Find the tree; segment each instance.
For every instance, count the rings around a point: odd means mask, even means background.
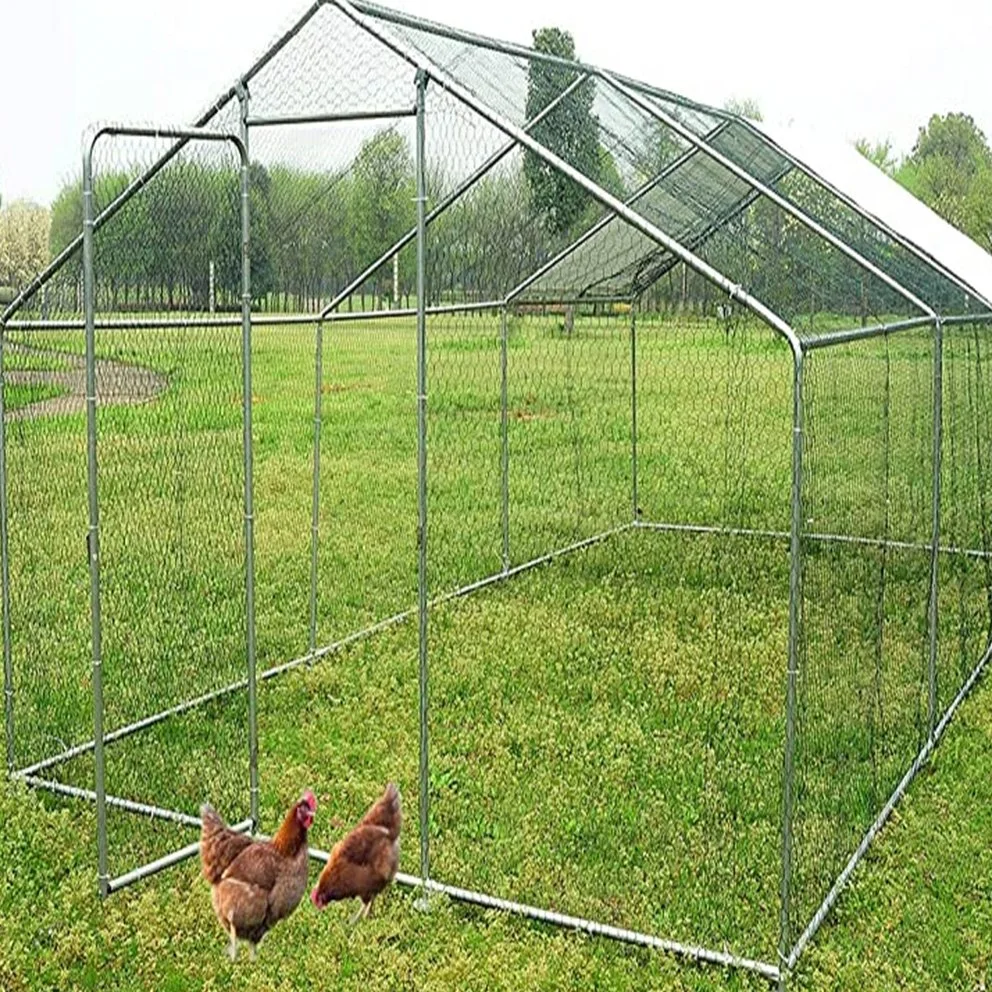
[[[600,181],[603,162],[598,136],[599,124],[593,110],[595,86],[589,81],[574,90],[531,130],[534,138],[593,181]],[[535,154],[527,152],[524,165],[533,210],[552,234],[559,235],[570,231],[581,222],[591,199],[586,192]],[[533,58],[529,63],[526,114],[529,120],[543,110],[577,79],[578,70],[565,64]],[[557,28],[544,28],[533,32],[534,47],[536,51],[563,59],[575,60],[574,41],[569,33]]]
[[[977,171],[992,164],[992,156],[986,138],[971,116],[961,113],[950,113],[945,116],[933,115],[927,125],[920,130],[909,160],[920,164],[938,157],[949,160],[960,173],[971,176]]]
[[[348,234],[354,254],[355,275],[399,240],[415,223],[415,188],[413,163],[406,139],[392,130],[383,130],[366,141],[356,157],[352,169],[350,223]],[[377,295],[378,279],[383,275],[390,284],[392,275],[383,270],[373,276],[373,293]]]
[[[956,226],[988,249],[990,245],[990,228],[988,194],[992,187],[992,153],[985,136],[970,116],[962,113],[951,113],[944,116],[933,115],[926,126],[921,128],[912,151],[898,171],[898,180],[946,220]]]
[[[755,122],[762,122],[763,116],[759,104],[753,98],[745,97],[741,98],[733,97],[726,101],[724,105],[724,109],[731,113]]]
[[[24,200],[18,200],[10,203],[0,209],[0,285],[20,289],[47,264],[49,257],[49,231],[51,219],[48,209]]]
[[[899,165],[899,161],[894,153],[891,141],[887,139],[880,141],[872,142],[865,138],[860,138],[855,141],[855,147],[860,154],[877,167],[890,176],[894,176]]]

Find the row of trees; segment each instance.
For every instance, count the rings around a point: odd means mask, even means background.
[[[312,310],[414,225],[413,164],[404,138],[386,130],[369,139],[347,171],[309,172],[284,166],[251,165],[249,172],[252,286],[257,302],[274,308]],[[99,231],[96,261],[101,307],[112,309],[207,309],[213,269],[214,300],[219,308],[235,307],[240,299],[240,177],[233,167],[189,159],[170,164]],[[56,254],[76,237],[81,227],[81,196],[78,182],[63,189],[52,206],[51,251]],[[96,210],[109,203],[141,173],[137,168],[101,173],[93,180]],[[393,293],[392,269],[378,273],[364,288],[376,297]],[[404,258],[399,284],[408,290],[412,282],[411,263]]]
[[[252,284],[257,306],[281,310],[317,311],[415,225],[414,174],[411,150],[403,136],[390,128],[369,138],[347,168],[323,171],[251,164]],[[186,157],[169,165],[100,230],[97,253],[99,304],[103,310],[236,308],[240,299],[240,185],[234,168]],[[440,216],[429,231],[428,272],[431,302],[499,298],[592,224],[602,210],[586,192],[531,153],[508,158]],[[715,266],[787,316],[826,311],[883,312],[889,302],[858,281],[861,273],[768,201],[760,200],[731,216],[716,234],[687,227],[683,237]],[[889,145],[860,146],[866,154],[983,245],[992,249],[992,157],[987,142],[970,117],[933,117],[906,160],[894,162]],[[595,84],[589,79],[570,92],[533,130],[545,145],[620,198],[625,198],[679,154],[679,143],[665,129],[643,127],[612,135],[616,122],[598,120]],[[20,203],[0,210],[0,280],[19,288],[82,229],[79,183],[65,186],[49,212]],[[597,255],[575,257],[574,286],[613,274],[643,288],[660,274],[647,297],[655,306],[716,305],[721,299],[701,279],[666,267],[662,251],[643,259],[644,239],[618,224]],[[415,283],[415,250],[412,244],[363,282],[348,307],[411,306]],[[534,60],[529,67],[526,114],[532,117],[575,81],[575,71],[561,63]],[[724,208],[724,195],[688,168],[677,175],[675,198],[688,209]],[[49,290],[41,305],[52,312],[79,306],[78,258]],[[139,176],[140,169],[101,170],[94,189],[98,211]],[[691,223],[691,216],[662,191],[656,203],[644,199],[644,210],[663,227]],[[565,58],[575,58],[574,42],[566,32],[549,28],[533,34],[536,49]],[[427,185],[435,201],[461,180],[434,161]],[[817,189],[792,190],[808,207],[830,211]],[[753,101],[737,101],[727,108],[760,120]],[[864,251],[877,249],[866,236]]]

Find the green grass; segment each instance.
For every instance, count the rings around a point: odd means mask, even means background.
[[[442,881],[768,960],[776,960],[789,561],[783,540],[630,532],[431,613],[432,870]],[[13,987],[227,988],[386,987],[750,989],[763,983],[438,902],[426,918],[397,890],[369,926],[350,932],[336,909],[318,918],[307,906],[267,941],[257,966],[227,966],[205,888],[189,864],[101,904],[92,898],[95,841],[91,810],[7,788],[0,800],[0,985]],[[156,403],[99,412],[104,679],[108,729],[244,675],[239,333],[98,332],[101,355],[153,367],[170,379]],[[925,735],[928,555],[810,542],[806,554],[806,631],[797,758],[795,928],[802,929]],[[800,969],[799,987],[976,987],[989,955],[980,885],[990,877],[985,806],[989,703],[980,693],[867,863]],[[638,326],[639,509],[644,520],[788,529],[792,367],[787,349],[763,331],[728,336],[720,325],[643,321]],[[333,326],[325,335],[317,643],[327,643],[416,601],[416,456],[413,325],[409,320]],[[510,545],[513,564],[630,521],[630,351],[625,319],[579,321],[571,337],[535,318],[512,322],[509,355]],[[84,418],[77,415],[7,425],[18,763],[24,764],[91,736]],[[321,799],[312,843],[326,849],[390,777],[401,783],[408,813],[403,869],[417,870],[417,653],[415,624],[404,624],[260,689],[263,827],[306,785]],[[909,543],[929,539],[929,346],[917,333],[813,356],[807,374],[807,529],[868,536],[885,532]],[[501,567],[498,322],[483,316],[429,322],[430,586],[438,594]],[[258,655],[263,668],[307,651],[313,378],[313,329],[255,329],[254,396]],[[108,791],[193,812],[208,797],[233,820],[247,814],[245,699],[239,693],[107,748]],[[946,543],[981,542],[975,508],[989,488],[978,472],[973,430],[985,414],[963,338],[947,342]],[[989,633],[981,563],[953,557],[941,571],[940,703],[945,706]],[[110,813],[112,874],[189,842],[190,831]],[[89,787],[94,767],[89,754],[50,772],[64,781]],[[78,354],[78,334],[45,339]],[[887,407],[892,425],[887,464],[882,442]]]
[[[5,395],[6,409],[11,412],[38,402],[64,395],[64,390],[52,385],[40,384],[24,384],[12,383],[7,385]]]

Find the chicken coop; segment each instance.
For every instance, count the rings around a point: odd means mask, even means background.
[[[98,890],[105,896],[197,854],[198,804],[207,798],[244,830],[263,833],[308,775],[350,815],[395,777],[410,811],[400,881],[421,891],[785,981],[989,659],[992,626],[992,259],[857,155],[794,128],[771,127],[575,59],[472,35],[356,0],[319,0],[195,121],[183,127],[100,125],[87,134],[80,180],[67,188],[53,230],[55,260],[2,312],[0,478],[6,762],[13,780],[96,808]]]

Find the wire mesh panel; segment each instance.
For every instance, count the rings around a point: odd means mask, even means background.
[[[795,848],[792,904],[793,940],[807,923],[914,759],[929,734],[928,689],[933,469],[933,383],[935,342],[932,328],[834,347],[807,356],[805,368],[802,575],[802,616],[795,784]]]
[[[501,444],[501,316],[497,311],[431,315],[427,322],[428,346],[428,486],[429,590],[433,598],[500,572],[503,566],[502,515],[504,505]]]
[[[14,762],[17,767],[26,767],[92,736],[92,701],[85,669],[88,650],[88,582],[81,544],[86,527],[85,482],[86,471],[85,378],[81,331],[6,331],[4,346],[5,449],[10,570],[10,621],[15,721]],[[49,298],[50,318],[78,319],[74,294],[56,304],[54,292]]]
[[[630,338],[630,305],[605,306],[561,304],[547,307],[519,307],[508,319],[508,481],[510,494],[509,531],[510,563],[516,565],[629,523],[633,520],[633,488]]]
[[[318,645],[328,644],[413,607],[416,601],[417,444],[415,390],[415,321],[412,316],[378,317],[371,313],[361,318],[332,320],[324,326],[323,423],[321,434],[320,519],[318,574]]]
[[[267,679],[382,633],[332,668],[312,718],[321,728],[323,773],[355,814],[380,776],[400,779],[440,880],[585,919],[586,929],[779,976],[777,904],[790,835],[796,838],[786,942],[793,947],[858,848],[974,672],[992,637],[988,325],[961,322],[983,305],[938,263],[869,216],[742,120],[601,71],[433,26],[368,4],[318,3],[185,136],[100,139],[94,166],[96,453],[101,525],[102,668],[92,667],[86,536],[87,431],[79,188],[69,188],[53,214],[54,267],[29,287],[3,337],[9,611],[14,765],[33,763],[65,793],[94,799],[93,690],[103,672],[112,869],[173,849],[207,797],[233,821],[249,811],[251,728],[243,692],[250,649],[250,455],[257,489],[258,661]],[[264,713],[267,812],[308,763],[290,694],[273,694]],[[250,214],[253,390],[244,395],[242,208]],[[247,171],[230,145],[203,139],[246,130]],[[167,823],[135,831],[121,804]],[[802,351],[806,378],[794,412],[791,384]]]
[[[94,269],[97,480],[101,530],[100,590],[104,727],[111,732],[245,679],[247,674],[242,331],[240,315],[242,281],[241,172],[239,155],[227,144],[188,143],[94,238]],[[107,792],[193,813],[204,798],[203,781],[210,781],[211,796],[233,820],[242,820],[248,809],[248,734],[245,696],[237,693],[212,712],[201,709],[140,737],[113,742],[107,751]],[[145,171],[169,146],[162,140],[105,137],[97,140],[94,157],[94,213],[98,213],[129,178]],[[112,872],[123,867],[111,819]],[[70,778],[79,773],[72,764],[65,769]],[[230,313],[226,320],[210,311]]]
[[[783,541],[629,530],[476,599],[432,608],[430,628],[432,872],[446,882],[564,913],[768,960],[774,959],[779,863],[782,663],[789,566]],[[561,306],[518,307],[507,321],[507,454],[510,566],[633,521],[631,313]],[[657,425],[665,421],[686,450],[700,449],[727,499],[726,513],[708,518],[728,526],[750,520],[745,511],[753,489],[739,488],[743,471],[725,464],[741,433],[769,443],[773,470],[749,482],[755,491],[788,473],[788,379],[773,374],[729,376],[715,339],[689,336],[678,319],[638,312],[638,362],[638,437],[650,476],[667,474],[649,454],[663,446]],[[429,505],[431,594],[451,586],[448,570],[463,561],[470,576],[480,550],[495,559],[498,539],[499,355],[493,321],[464,315],[451,331],[429,320]],[[732,392],[746,422],[727,431],[703,429],[692,419]],[[674,402],[660,385],[675,379],[687,357],[700,367]],[[677,360],[649,336],[678,341]],[[778,489],[777,520],[787,516],[786,496]],[[779,351],[778,372],[788,373],[788,351]],[[678,507],[690,520],[693,503],[684,499]]]
[[[790,485],[791,461],[787,441],[791,427],[791,355],[783,339],[730,304],[711,301],[695,281],[682,280],[682,271],[643,304],[636,323],[638,497],[641,521],[650,524],[772,531],[785,535],[789,522],[787,493]]]
[[[943,334],[943,434],[941,488],[941,554],[938,562],[940,655],[937,670],[937,709],[942,714],[992,642],[992,556],[989,552],[992,539],[992,467],[989,462],[992,413],[992,385],[989,349],[992,340],[988,325],[973,324],[945,328]]]

